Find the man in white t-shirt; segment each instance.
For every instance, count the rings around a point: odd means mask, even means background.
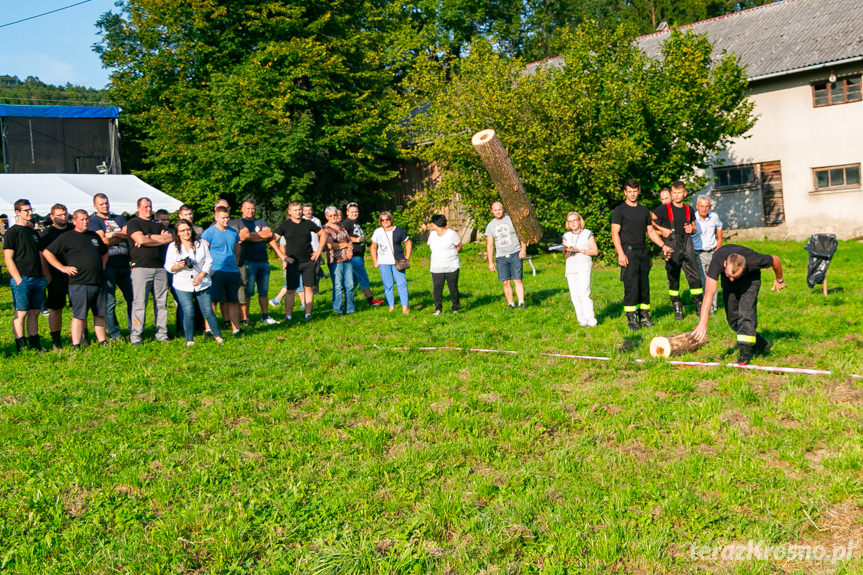
[[[495,202],[490,206],[494,219],[486,226],[486,251],[489,271],[497,271],[499,281],[503,283],[503,290],[509,309],[514,309],[513,287],[514,285],[519,308],[525,308],[524,297],[523,272],[522,260],[526,257],[527,245],[518,238],[510,217],[505,214],[502,202]]]

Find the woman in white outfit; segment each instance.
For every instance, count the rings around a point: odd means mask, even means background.
[[[594,313],[594,306],[590,296],[591,290],[592,257],[598,255],[598,249],[593,233],[584,228],[584,219],[575,211],[568,213],[566,220],[566,226],[569,231],[564,234],[563,239],[565,262],[565,273],[569,288],[571,298],[579,324],[586,327],[592,327],[598,325]]]

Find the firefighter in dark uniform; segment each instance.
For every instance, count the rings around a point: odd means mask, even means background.
[[[683,317],[683,307],[680,297],[680,273],[682,269],[688,283],[696,312],[700,311],[703,289],[699,271],[700,265],[694,246],[691,235],[697,231],[694,221],[695,212],[689,206],[683,203],[687,193],[682,181],[675,181],[671,188],[672,203],[656,207],[652,215],[656,224],[661,228],[660,234],[673,251],[666,261],[665,266],[671,302],[676,321],[681,321]]]
[[[705,291],[700,314],[700,320],[692,335],[699,341],[706,337],[712,299],[717,287],[719,277],[721,277],[723,301],[729,326],[737,333],[737,342],[739,350],[738,364],[748,364],[753,356],[768,351],[771,342],[756,333],[757,325],[757,298],[761,283],[761,268],[772,267],[775,277],[771,290],[776,291],[784,290],[785,284],[781,262],[777,256],[758,253],[748,247],[731,244],[726,244],[714,252],[706,274]]]
[[[625,201],[614,209],[611,220],[611,233],[621,271],[621,280],[624,285],[624,310],[627,320],[627,327],[631,330],[638,330],[641,326],[652,327],[650,312],[649,274],[651,263],[649,251],[645,241],[645,232],[654,243],[662,248],[664,258],[671,252],[671,248],[663,244],[662,240],[652,226],[650,212],[646,207],[638,204],[639,186],[635,180],[628,180],[624,186]]]

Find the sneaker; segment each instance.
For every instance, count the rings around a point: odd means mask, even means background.
[[[195,342],[193,341],[187,341],[186,344],[187,347],[190,347],[195,345]]]
[[[511,310],[515,309],[515,304],[513,303],[509,304],[508,303],[507,309]]]
[[[216,337],[215,340],[216,344],[220,345],[224,344],[224,341],[222,337]]]
[[[277,301],[275,298],[268,300],[268,304],[272,307],[279,307],[281,303],[281,301]]]
[[[292,317],[293,316],[287,315],[286,315],[284,319],[285,322],[288,323],[291,321]]]
[[[435,316],[440,316],[442,313],[442,311],[440,310],[435,310],[433,314]]]
[[[279,325],[280,323],[279,321],[274,319],[274,318],[268,316],[268,317],[263,320],[263,322],[267,325]]]
[[[307,321],[311,319],[311,314],[305,314],[303,319]]]
[[[204,331],[204,337],[205,339],[214,337],[213,336],[213,334],[211,330],[208,329]]]
[[[521,309],[525,309],[526,307],[524,302],[520,302],[518,305],[518,308]]]
[[[242,331],[239,329],[232,331],[232,335],[236,336],[240,336],[242,335]]]
[[[370,305],[375,306],[379,306],[385,303],[383,300],[379,300],[372,298],[369,301]]]
[[[246,328],[251,328],[252,326],[251,321],[247,319],[248,320],[246,320],[242,322],[242,326]]]

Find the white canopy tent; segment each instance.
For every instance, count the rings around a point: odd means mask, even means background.
[[[89,212],[93,212],[93,197],[98,193],[103,193],[108,197],[112,213],[135,214],[137,201],[141,197],[151,198],[154,210],[165,209],[172,213],[178,210],[183,203],[131,175],[73,174],[0,174],[0,213],[5,213],[9,216],[10,224],[14,223],[14,202],[22,198],[30,200],[34,213],[44,216],[49,214],[51,206],[57,203],[64,204],[70,213],[77,209],[85,209]]]

